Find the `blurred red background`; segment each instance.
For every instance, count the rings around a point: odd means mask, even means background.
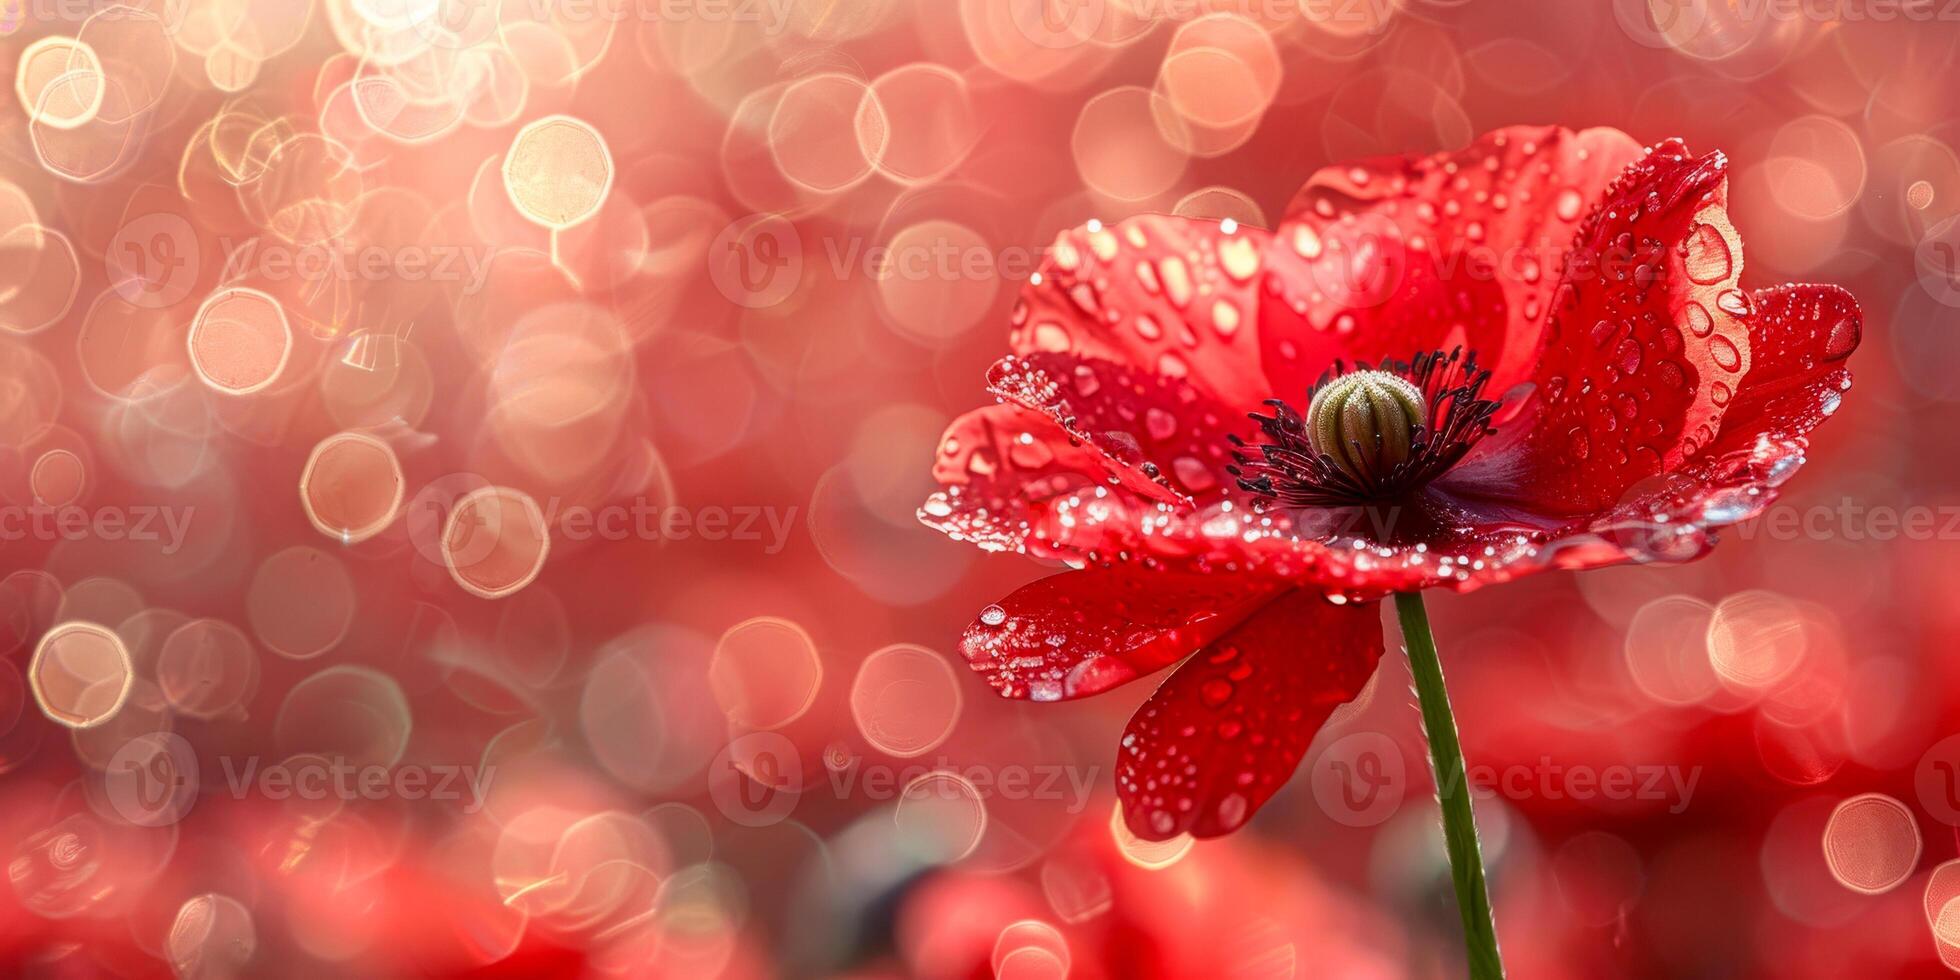
[[[16,975],[1445,976],[1460,973],[1460,942],[1406,667],[1399,656],[1322,733],[1291,786],[1229,839],[1145,845],[1111,819],[1114,739],[1148,684],[1065,706],[998,701],[949,653],[982,604],[1047,570],[947,541],[915,520],[945,423],[979,403],[1017,289],[1060,229],[1154,211],[1266,226],[1313,169],[1362,156],[1444,150],[1513,122],[1609,127],[1731,156],[1730,212],[1747,245],[1745,283],[1841,282],[1860,298],[1868,325],[1854,389],[1779,502],[1699,563],[1548,575],[1432,603],[1478,799],[1502,945],[1514,976],[1937,976],[1960,957],[1960,700],[1943,655],[1955,635],[1960,511],[1950,433],[1960,395],[1960,13],[1936,2],[1720,0],[621,0],[160,0],[140,6],[0,0],[0,47],[17,85],[0,113],[0,816],[11,888],[0,889],[0,960]]]

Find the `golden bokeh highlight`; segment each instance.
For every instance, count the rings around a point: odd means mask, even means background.
[[[341,432],[320,441],[310,453],[300,479],[299,492],[310,522],[323,534],[349,546],[370,539],[387,528],[398,515],[405,491],[405,480],[394,450],[388,443],[364,432]]]
[[[109,722],[125,704],[135,678],[129,654],[120,637],[107,628],[90,622],[70,621],[49,630],[38,643],[26,671],[34,697],[44,714],[59,725],[75,729],[93,728]]]

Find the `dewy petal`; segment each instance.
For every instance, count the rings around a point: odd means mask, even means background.
[[[1486,492],[1547,514],[1585,515],[1614,506],[1638,481],[1674,469],[1711,442],[1737,385],[1751,368],[1750,297],[1737,287],[1743,268],[1741,242],[1726,215],[1726,161],[1719,153],[1692,158],[1678,140],[1659,145],[1620,178],[1578,233],[1569,254],[1533,380],[1536,391],[1530,414],[1492,437],[1448,479],[1460,486],[1495,481]]]
[[[1555,527],[1508,563],[1495,563],[1459,587],[1511,578],[1543,568],[1585,569],[1631,561],[1687,561],[1714,547],[1714,529],[1752,519],[1763,511],[1803,462],[1809,432],[1836,411],[1852,380],[1845,363],[1862,339],[1862,315],[1850,294],[1834,285],[1786,285],[1756,292],[1747,319],[1754,364],[1727,403],[1721,431],[1695,457],[1665,474],[1645,479],[1631,487],[1618,507]],[[1507,517],[1487,501],[1474,503],[1469,511],[1502,525]],[[1466,517],[1463,530],[1474,537],[1477,520]]]
[[[922,522],[957,540],[970,541],[985,550],[1022,552],[1045,558],[1092,560],[1103,551],[1120,551],[1135,544],[1140,516],[1159,506],[1109,483],[1104,455],[1072,437],[1046,416],[1013,403],[979,409],[957,418],[941,438],[932,474],[943,488],[927,499],[918,512]]]
[[[1749,324],[1753,365],[1734,392],[1714,449],[1751,442],[1759,434],[1802,435],[1834,411],[1850,380],[1844,364],[1862,340],[1862,314],[1853,296],[1836,285],[1789,284],[1755,292]]]
[[[1282,596],[1179,667],[1130,721],[1118,752],[1116,780],[1128,828],[1145,839],[1162,840],[1184,833],[1210,838],[1236,830],[1287,781],[1331,710],[1356,696],[1372,674],[1383,651],[1383,632],[1378,603],[1334,604],[1315,592],[1295,591]]]
[[[1041,353],[1004,358],[989,371],[989,387],[999,397],[1046,415],[1069,434],[1104,453],[1111,475],[1127,488],[1149,499],[1182,504],[1198,497],[1225,492],[1234,482],[1225,467],[1231,463],[1229,435],[1251,435],[1254,426],[1243,408],[1220,402],[1183,379],[1154,374],[1124,364],[1067,354]]]
[[[1183,378],[1227,405],[1254,405],[1268,396],[1255,333],[1257,286],[1270,234],[1263,230],[1163,215],[1145,215],[1106,228],[1097,223],[1060,234],[1012,311],[1011,347],[1018,354],[1068,353],[1132,366],[1144,373]]]
[[[1062,573],[1036,581],[983,611],[959,642],[966,661],[1004,697],[1049,701],[1090,696],[1170,665],[1220,636],[1288,586],[1278,582],[1249,582],[1199,574],[1095,569]]]
[[[1279,397],[1297,398],[1336,356],[1375,364],[1390,358],[1405,360],[1418,351],[1461,346],[1475,351],[1493,373],[1492,390],[1498,394],[1526,377],[1539,344],[1565,250],[1582,221],[1617,175],[1640,157],[1640,146],[1618,130],[1522,126],[1492,131],[1458,152],[1331,166],[1316,173],[1295,197],[1274,239],[1260,311],[1260,336],[1266,370]]]

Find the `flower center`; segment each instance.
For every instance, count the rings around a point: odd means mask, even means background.
[[[1475,355],[1458,350],[1419,353],[1408,362],[1388,361],[1375,368],[1338,362],[1313,386],[1304,418],[1283,400],[1268,400],[1272,415],[1251,414],[1266,438],[1253,446],[1234,438],[1236,466],[1231,468],[1242,489],[1291,506],[1338,507],[1396,500],[1426,485],[1459,461],[1479,439],[1493,430],[1488,423],[1499,403],[1478,397],[1491,374],[1476,365]]]
[[[1304,421],[1310,448],[1355,480],[1366,480],[1373,474],[1389,472],[1409,458],[1415,431],[1427,418],[1420,391],[1406,379],[1387,371],[1365,370],[1343,375],[1313,393]]]

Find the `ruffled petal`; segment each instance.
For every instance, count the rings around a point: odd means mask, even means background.
[[[1004,358],[989,371],[989,387],[998,397],[1044,414],[1068,434],[1100,450],[1115,481],[1146,498],[1182,504],[1200,496],[1232,489],[1230,435],[1247,436],[1254,431],[1245,407],[1223,403],[1183,379],[1156,374],[1124,364],[1068,354],[1040,353]]]
[[[1378,603],[1334,604],[1315,592],[1294,591],[1280,597],[1181,666],[1131,719],[1118,752],[1116,780],[1127,826],[1144,839],[1163,840],[1184,833],[1210,838],[1236,830],[1288,780],[1332,709],[1356,696],[1374,671],[1384,647]]]
[[[1758,434],[1803,435],[1833,412],[1850,380],[1845,363],[1862,340],[1862,313],[1852,294],[1835,285],[1789,284],[1755,292],[1749,324],[1753,365],[1736,390],[1722,422],[1718,440],[1711,450],[1738,446],[1753,441]]]
[[[1325,168],[1314,175],[1293,200],[1270,255],[1259,333],[1267,370],[1278,396],[1295,399],[1337,357],[1352,361],[1406,360],[1419,351],[1460,346],[1477,352],[1499,392],[1526,378],[1540,341],[1562,257],[1584,217],[1614,179],[1641,156],[1639,144],[1617,130],[1522,126],[1493,131],[1460,151],[1421,157],[1397,157]]]
[[[1005,403],[970,412],[953,421],[940,441],[932,473],[943,489],[931,495],[918,510],[921,522],[957,540],[972,542],[984,550],[1022,552],[1043,558],[1086,559],[1107,549],[1121,549],[1137,537],[1139,517],[1157,506],[1119,488],[1109,487],[1104,455],[1076,440],[1045,415],[1017,405]]]
[[[1254,329],[1259,268],[1271,237],[1265,230],[1233,226],[1229,234],[1219,222],[1146,214],[1107,228],[1097,223],[1060,234],[1013,311],[1012,349],[1019,354],[1069,353],[1131,366],[1144,373],[1187,379],[1214,398],[1231,404],[1255,405],[1268,396]]]
[[[1099,693],[1176,662],[1224,633],[1288,587],[1284,583],[1231,580],[1209,575],[1094,569],[1056,574],[1023,587],[998,604],[988,607],[963,635],[959,648],[969,664],[1004,697],[1048,701],[1078,698]]]
[[[1678,140],[1658,146],[1617,181],[1577,235],[1567,261],[1533,380],[1536,395],[1526,414],[1500,430],[1446,478],[1455,490],[1491,495],[1555,515],[1597,514],[1625,500],[1626,492],[1643,479],[1674,469],[1711,443],[1736,386],[1750,371],[1749,296],[1736,287],[1742,272],[1742,245],[1726,214],[1726,161],[1719,153],[1691,158]]]

